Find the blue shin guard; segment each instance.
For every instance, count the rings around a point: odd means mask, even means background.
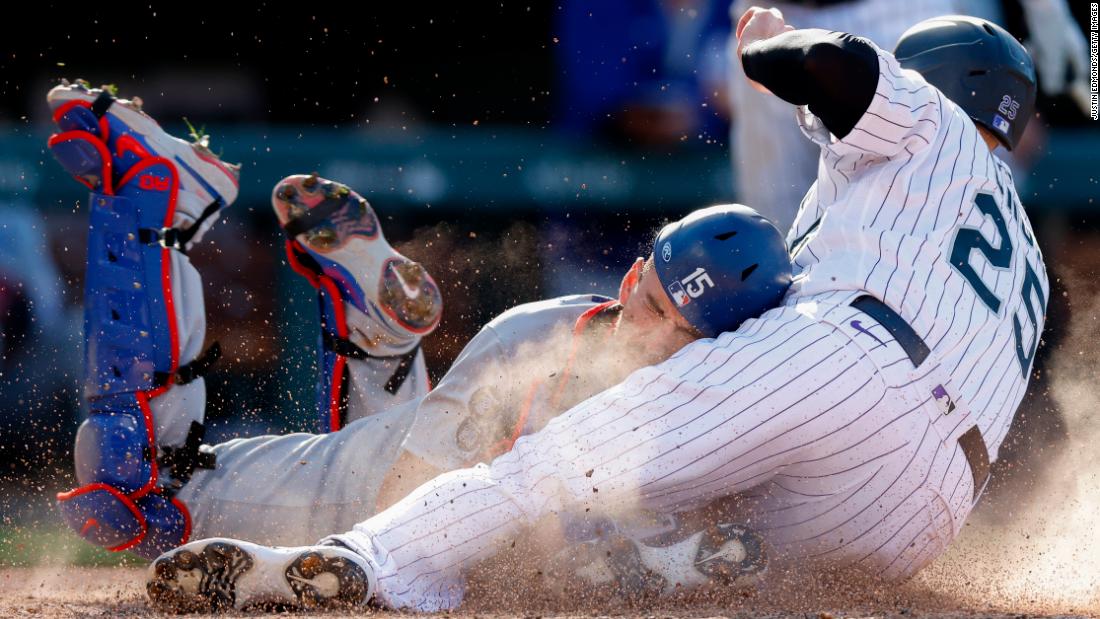
[[[350,378],[346,360],[357,351],[362,351],[347,340],[347,327],[342,298],[336,285],[315,266],[308,253],[294,241],[287,241],[286,248],[289,263],[294,270],[307,279],[312,286],[317,289],[321,331],[318,348],[319,379],[317,390],[317,413],[316,432],[324,433],[337,431],[347,423]]]
[[[150,402],[194,375],[192,364],[181,368],[173,285],[173,254],[183,246],[172,226],[179,185],[175,164],[159,157],[145,156],[132,162],[133,152],[114,156],[99,136],[91,109],[77,106],[57,120],[65,131],[51,138],[49,147],[62,166],[93,190],[89,198],[90,214],[84,324],[86,338],[84,395],[89,413],[78,432],[75,453],[78,489],[58,495],[60,513],[73,530],[88,541],[112,550],[130,550],[148,559],[187,541],[191,524],[186,507],[172,496],[174,489],[206,455],[198,452],[202,426],[193,422],[186,446],[174,449],[158,445]],[[190,458],[180,456],[185,451],[194,451]]]
[[[307,251],[297,241],[287,240],[286,247],[288,261],[293,270],[304,277],[317,290],[321,332],[318,340],[317,355],[319,370],[317,393],[317,415],[316,432],[323,433],[338,431],[348,423],[351,377],[349,362],[371,359],[380,364],[388,376],[382,389],[391,396],[397,394],[413,371],[420,348],[418,344],[405,353],[394,355],[372,355],[349,340],[345,303],[341,287],[323,272]]]

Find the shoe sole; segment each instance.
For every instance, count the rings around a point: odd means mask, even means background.
[[[282,583],[265,583],[261,590],[243,593],[238,587],[243,578],[257,567],[257,559],[243,546],[227,541],[207,543],[201,550],[183,548],[155,560],[152,579],[147,583],[147,592],[154,606],[160,610],[176,612],[214,612],[253,606],[292,607],[309,610],[345,609],[363,606],[371,592],[368,577],[364,569],[335,549],[315,548],[288,556],[281,566]]]
[[[697,570],[708,577],[712,583],[738,587],[755,585],[765,575],[767,568],[767,554],[764,540],[758,533],[740,525],[728,523],[722,523],[710,527],[702,533],[694,562]]]
[[[195,176],[199,186],[208,191],[205,185],[213,189],[218,195],[214,197],[222,202],[223,207],[233,203],[239,192],[238,175],[212,154],[203,154],[190,143],[174,137],[165,132],[153,118],[124,104],[117,104],[110,107],[109,112],[145,139],[156,154],[183,164],[180,173]],[[46,98],[52,109],[56,109],[71,101],[78,100],[93,103],[97,95],[68,86],[60,85],[50,90]]]
[[[367,201],[346,185],[311,174],[287,176],[275,186],[272,196],[272,204],[281,226],[300,217],[327,200],[340,200],[340,204],[329,218],[298,236],[304,246],[323,257],[328,253],[341,249],[354,239],[370,242],[381,242],[387,245],[377,216]],[[395,257],[382,263],[376,295],[377,301],[382,310],[403,329],[414,334],[423,334],[432,331],[438,323],[442,312],[442,298],[437,285],[423,266],[394,252]]]

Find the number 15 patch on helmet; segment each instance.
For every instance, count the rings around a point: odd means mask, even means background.
[[[700,267],[679,281],[668,286],[668,291],[671,298],[678,307],[682,307],[690,303],[691,299],[700,297],[708,287],[713,289],[714,283],[704,268]]]
[[[792,267],[782,235],[768,220],[752,209],[742,205],[728,204],[699,209],[661,229],[653,246],[653,267],[670,300],[689,323],[707,337],[715,337],[722,332],[734,330],[745,320],[759,315],[779,302],[790,284]]]

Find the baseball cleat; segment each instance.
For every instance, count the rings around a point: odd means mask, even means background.
[[[291,175],[278,183],[273,190],[272,205],[281,226],[305,253],[316,262],[319,269],[336,283],[343,298],[354,311],[349,313],[348,322],[352,340],[370,350],[382,345],[399,348],[404,344],[417,341],[437,327],[442,311],[442,297],[436,284],[424,267],[396,252],[385,239],[377,216],[367,200],[343,184],[312,175]]]
[[[718,586],[724,588],[750,589],[756,586],[766,572],[767,561],[764,541],[757,533],[743,526],[730,523],[715,524],[694,532],[679,527],[654,535],[609,523],[608,529],[588,540],[570,547],[558,558],[559,564],[571,566],[574,573],[587,584],[605,587],[628,598],[639,598],[659,593],[666,594],[709,586]]]
[[[190,142],[174,137],[165,132],[156,121],[142,110],[142,100],[137,97],[128,100],[116,98],[110,88],[93,89],[83,79],[72,83],[65,81],[50,90],[46,97],[55,121],[63,132],[75,133],[86,132],[102,140],[114,156],[116,181],[125,177],[129,168],[146,156],[161,157],[172,163],[179,176],[179,190],[174,227],[185,229],[202,216],[203,211],[215,203],[220,208],[228,207],[236,198],[239,190],[239,166],[223,162],[209,149],[208,136],[193,134],[194,141]],[[216,220],[216,213],[202,222],[200,234]]]
[[[695,554],[691,562],[691,572],[698,575],[699,579],[687,578],[688,582],[709,583],[732,587],[750,587],[756,585],[766,572],[767,560],[765,543],[762,537],[754,531],[738,524],[720,523],[709,527],[691,538],[695,546]]]
[[[148,569],[147,592],[153,605],[159,610],[178,612],[205,612],[254,607],[289,607],[307,610],[353,608],[361,606],[370,600],[375,589],[375,576],[367,562],[350,550],[339,546],[269,547],[232,539],[212,538],[191,543],[161,555]]]

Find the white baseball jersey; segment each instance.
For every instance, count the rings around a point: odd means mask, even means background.
[[[635,506],[672,512],[735,493],[747,497],[744,519],[764,535],[778,555],[809,564],[860,566],[887,579],[907,577],[940,554],[959,532],[982,488],[989,457],[993,459],[1025,390],[1044,315],[1048,286],[1044,264],[1006,167],[990,153],[969,117],[914,72],[902,70],[891,55],[878,49],[880,74],[873,100],[851,133],[839,141],[803,109],[800,117],[806,132],[822,148],[817,181],[807,194],[791,235],[797,278],[781,306],[719,338],[695,341],[661,364],[636,371],[622,383],[575,406],[489,464],[446,473],[336,539],[363,554],[378,572],[379,600],[392,607],[432,610],[452,607],[463,598],[462,571],[522,535],[524,526],[557,511],[590,508],[604,513]],[[885,326],[864,297],[901,318]]]
[[[375,374],[383,378],[373,387],[376,399],[391,405],[368,416],[349,409],[349,418],[357,419],[337,432],[319,435],[302,433],[237,439],[214,446],[218,466],[211,470],[199,469],[177,495],[192,512],[193,539],[208,537],[234,537],[268,544],[299,545],[312,543],[322,536],[344,530],[374,511],[380,486],[404,448],[442,470],[458,468],[508,449],[516,432],[525,396],[538,377],[561,371],[569,353],[573,327],[580,315],[607,300],[594,295],[575,295],[521,305],[506,312],[489,323],[469,342],[434,391],[400,400],[384,392],[381,386],[391,371],[371,372],[368,360],[351,360],[353,390],[363,391],[364,377]]]
[[[772,220],[780,230],[786,231],[793,221],[806,187],[815,178],[818,152],[789,121],[793,106],[779,98],[761,93],[752,88],[744,77],[740,62],[733,58],[729,64],[730,76],[728,82],[734,111],[731,126],[731,155],[736,181],[737,201],[751,206]],[[914,24],[937,15],[962,14],[986,17],[998,22],[992,0],[852,0],[845,2],[818,6],[811,3],[780,1],[764,4],[781,10],[787,22],[797,28],[814,28],[859,34],[884,49],[892,49],[903,32]],[[731,7],[731,19],[735,22],[749,7],[760,3],[753,0],[736,0]],[[729,46],[731,56],[737,45],[736,35],[731,32]]]

